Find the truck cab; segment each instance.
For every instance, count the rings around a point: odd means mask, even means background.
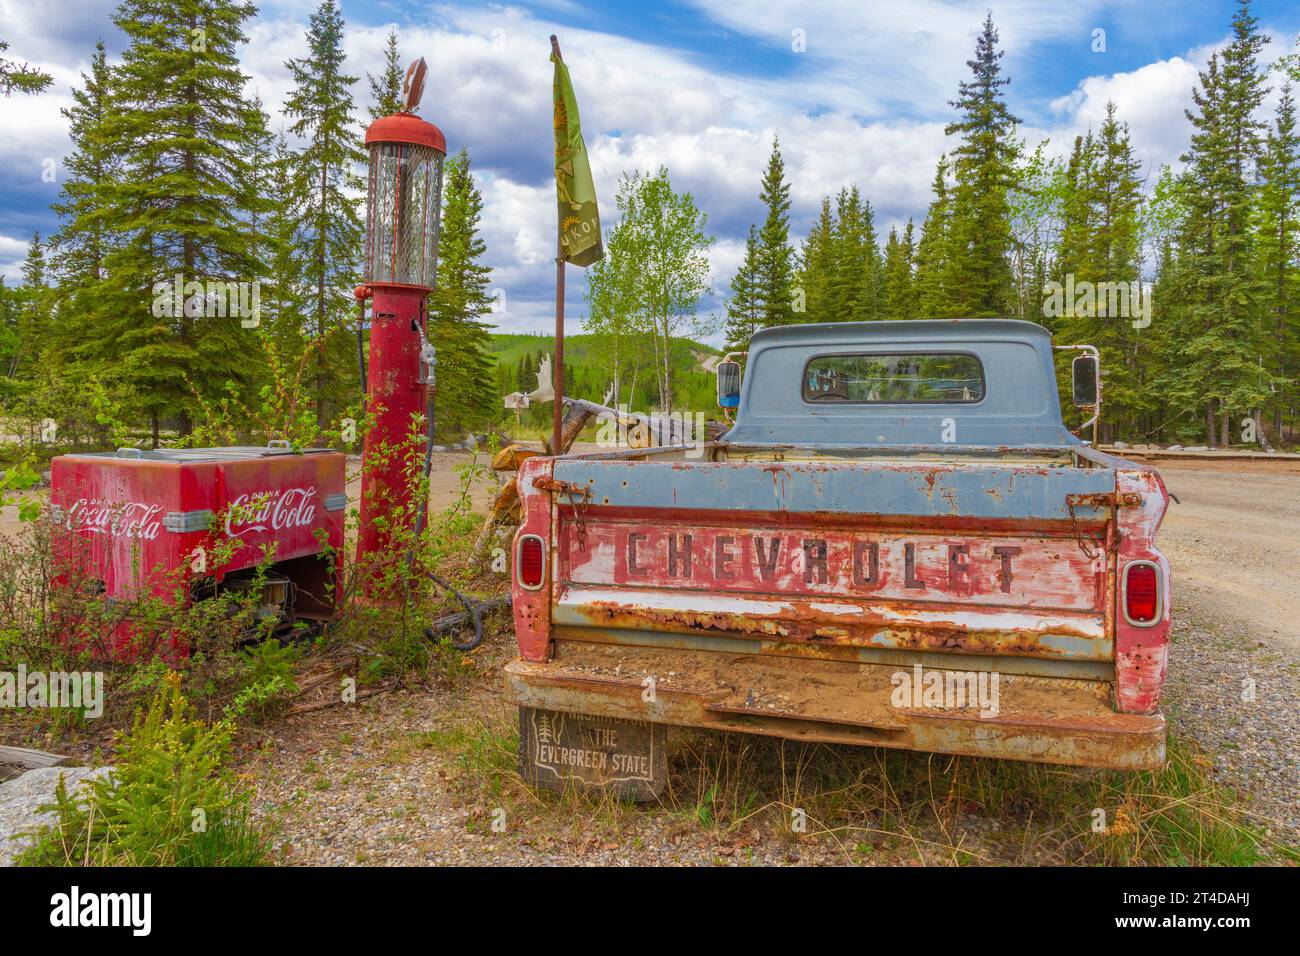
[[[515,539],[513,603],[520,658],[506,667],[506,685],[521,714],[521,770],[540,786],[598,786],[649,799],[663,786],[665,726],[682,725],[800,739],[1125,769],[1158,767],[1164,760],[1165,724],[1157,706],[1166,669],[1170,601],[1169,566],[1154,540],[1169,499],[1159,475],[1149,467],[1103,454],[1070,432],[1062,421],[1051,335],[1033,323],[995,319],[797,325],[760,331],[750,344],[732,426],[718,442],[529,459],[518,475],[524,519]]]

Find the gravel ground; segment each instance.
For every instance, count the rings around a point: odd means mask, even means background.
[[[504,802],[520,813],[517,802],[466,789],[455,755],[411,742],[444,727],[451,715],[469,713],[503,726],[512,717],[485,679],[467,691],[402,692],[383,695],[351,707],[291,718],[285,732],[252,745],[247,768],[257,782],[257,814],[278,827],[278,862],[303,865],[589,865],[808,864],[844,862],[844,855],[833,848],[759,841],[753,832],[730,834],[723,841],[708,840],[692,822],[641,813],[616,832],[605,820],[575,818],[569,828],[540,827],[538,816],[505,811]],[[484,668],[494,673],[505,656],[494,652],[483,659]]]

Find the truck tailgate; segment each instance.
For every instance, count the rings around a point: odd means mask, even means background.
[[[556,639],[724,648],[728,641],[760,642],[796,653],[861,660],[871,651],[941,652],[1004,660],[1009,657],[1072,664],[1074,676],[1102,677],[1114,658],[1112,522],[1116,475],[1112,468],[990,462],[940,464],[891,461],[708,462],[564,458],[555,461],[553,479],[587,491],[584,501],[557,495],[552,536],[551,622]]]

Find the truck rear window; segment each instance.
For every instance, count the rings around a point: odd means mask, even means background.
[[[956,353],[825,354],[811,359],[806,366],[803,381],[804,401],[817,403],[975,403],[984,398],[984,378],[981,364],[975,355]]]

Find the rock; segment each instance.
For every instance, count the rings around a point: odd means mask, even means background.
[[[1209,450],[1208,446],[1202,445],[1196,446],[1188,446],[1182,449],[1183,450],[1191,452],[1203,452]]]
[[[0,866],[12,866],[16,855],[35,841],[27,832],[53,820],[53,812],[38,812],[40,805],[52,803],[60,775],[64,778],[69,792],[74,793],[86,780],[104,776],[112,771],[111,766],[95,769],[84,767],[48,767],[29,771],[16,778],[0,784]]]
[[[1179,451],[1183,450],[1183,446],[1178,444],[1167,446],[1167,451]]]
[[[1120,441],[1114,441],[1112,444],[1114,448],[1119,449],[1127,449],[1131,447],[1128,442]]]

